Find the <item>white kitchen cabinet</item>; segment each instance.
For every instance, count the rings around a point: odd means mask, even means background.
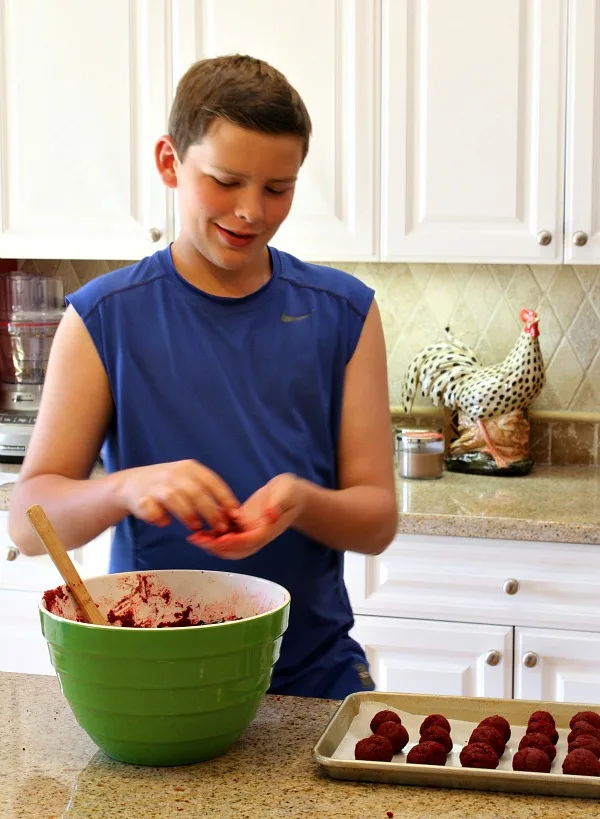
[[[587,703],[600,703],[600,633],[520,628],[515,628],[515,698],[524,699]]]
[[[42,635],[39,617],[38,606],[42,593],[63,583],[61,576],[49,557],[45,555],[29,557],[20,554],[8,536],[8,512],[0,512],[0,671],[45,674],[54,674],[49,658],[46,642]],[[68,553],[81,576],[85,578],[108,573],[111,538],[111,531],[107,530],[85,546]]]
[[[485,695],[515,697],[534,700],[600,702],[600,614],[598,610],[598,589],[600,585],[600,551],[597,545],[398,534],[386,551],[377,557],[347,552],[345,556],[345,580],[356,619],[355,638],[365,646],[378,687],[384,690],[473,695],[493,684],[507,693]],[[514,630],[514,670],[512,663],[512,635]]]
[[[165,244],[169,237],[169,195],[155,170],[153,154],[154,141],[165,130],[168,100],[170,31],[165,0],[106,0],[83,3],[77,0],[0,0],[0,191],[0,257],[23,258],[139,259]]]
[[[560,262],[563,254],[563,197],[567,15],[567,0],[383,0],[382,49],[382,257],[384,261],[438,261]],[[590,72],[585,81],[587,90],[599,81],[588,61],[581,68]],[[585,141],[590,168],[592,157],[588,146],[593,134],[585,127],[579,141]]]
[[[357,616],[352,635],[366,650],[372,676],[379,690],[440,695],[512,698],[512,683],[513,629],[508,627],[363,616]]]
[[[313,133],[309,153],[300,172],[292,211],[273,241],[274,245],[305,260],[328,261],[375,260],[378,253],[376,223],[378,188],[378,62],[379,0],[305,0],[301,3],[282,3],[278,0],[256,0],[249,6],[246,0],[179,0],[173,6],[174,86],[186,69],[198,59],[231,53],[244,53],[264,59],[283,72],[303,97],[313,123]]]
[[[565,261],[575,264],[600,264],[600,0],[569,0],[569,15],[568,84],[566,122],[566,171],[565,178],[566,190],[565,213]]]
[[[0,672],[28,673],[33,674],[55,674],[50,661],[47,643],[42,633],[38,608],[40,594],[36,592],[0,589]]]

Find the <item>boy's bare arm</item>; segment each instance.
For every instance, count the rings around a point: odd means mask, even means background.
[[[301,481],[302,511],[293,525],[311,537],[335,549],[349,550],[370,554],[380,554],[393,539],[398,524],[393,461],[393,439],[390,420],[385,343],[378,306],[374,300],[367,317],[355,352],[346,369],[338,459],[340,490],[325,489],[307,481]]]
[[[92,539],[125,515],[118,503],[116,490],[120,476],[108,476],[95,480],[87,480],[97,457],[113,410],[112,399],[105,370],[85,326],[73,308],[69,306],[55,335],[45,380],[43,398],[26,457],[11,499],[9,519],[9,534],[23,554],[41,554],[44,550],[25,514],[27,508],[36,502],[42,506],[68,548],[73,548]]]

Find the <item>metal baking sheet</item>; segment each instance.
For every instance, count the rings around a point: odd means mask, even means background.
[[[359,712],[362,703],[376,702],[412,714],[425,716],[435,713],[443,714],[449,719],[477,723],[487,716],[499,713],[509,721],[514,734],[524,732],[529,717],[535,710],[547,710],[554,716],[557,729],[568,729],[570,719],[576,712],[586,710],[600,710],[600,704],[542,702],[538,701],[420,695],[385,692],[366,692],[349,695],[342,703],[324,730],[313,751],[314,758],[332,778],[341,779],[446,788],[509,792],[600,799],[600,778],[562,774],[562,760],[557,757],[549,774],[499,770],[469,769],[449,762],[443,767],[392,762],[387,763],[339,759],[332,757]],[[419,738],[411,736],[405,753]]]

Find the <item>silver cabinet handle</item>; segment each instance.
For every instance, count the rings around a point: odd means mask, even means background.
[[[7,561],[11,562],[17,559],[19,555],[19,550],[14,546],[9,546],[6,550],[5,556]]]
[[[587,234],[583,231],[578,231],[573,234],[573,244],[578,247],[582,247],[586,245],[588,240]]]
[[[162,236],[162,231],[159,229],[154,227],[149,229],[148,234],[150,240],[154,243],[158,242]]]
[[[502,654],[496,650],[490,650],[485,657],[485,663],[491,666],[496,666],[500,663]]]
[[[503,585],[503,589],[506,594],[512,595],[516,594],[519,590],[519,582],[513,578],[508,578]]]
[[[536,666],[539,658],[537,654],[533,652],[526,652],[522,657],[522,662],[524,666],[528,668],[532,668]]]
[[[536,239],[537,243],[542,246],[546,246],[550,244],[552,240],[552,235],[549,231],[543,230],[537,233]]]

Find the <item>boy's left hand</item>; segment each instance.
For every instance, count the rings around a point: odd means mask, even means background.
[[[231,530],[220,535],[213,530],[195,532],[186,539],[207,552],[223,559],[240,559],[250,556],[281,534],[293,524],[302,510],[304,502],[301,481],[293,474],[286,473],[277,476],[258,490],[237,510],[228,512],[231,522]]]

